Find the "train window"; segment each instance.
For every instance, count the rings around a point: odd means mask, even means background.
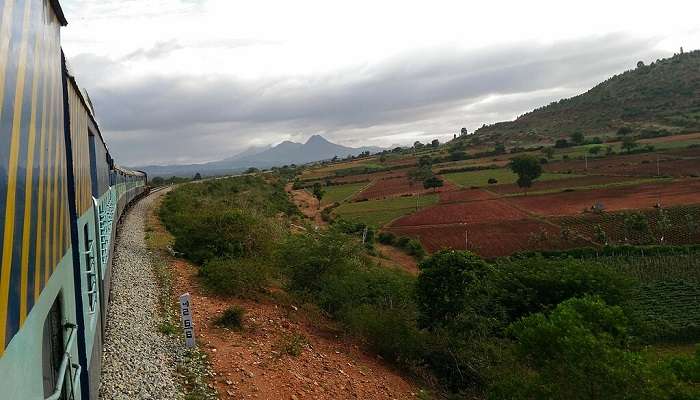
[[[44,397],[50,396],[56,388],[60,366],[63,357],[64,351],[63,322],[60,300],[58,296],[51,308],[44,324],[42,344],[42,361],[43,379]],[[64,392],[59,399],[65,399],[65,385]]]
[[[88,271],[86,275],[88,298],[88,306],[91,312],[95,312],[95,298],[96,294],[95,287],[96,283],[94,277],[94,265],[93,261],[94,253],[92,250],[93,242],[89,236],[88,223],[84,225],[83,235],[84,247],[84,254],[85,266]]]

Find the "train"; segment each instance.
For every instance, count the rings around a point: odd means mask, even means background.
[[[38,399],[57,400],[98,399],[103,343],[109,299],[115,233],[120,218],[129,204],[148,192],[148,176],[144,173],[119,166],[111,156],[99,127],[89,95],[81,89],[62,51],[61,30],[68,23],[58,0],[0,0],[0,174],[0,399],[23,400]]]

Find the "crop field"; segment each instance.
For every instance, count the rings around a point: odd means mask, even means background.
[[[568,177],[555,180],[536,181],[528,191],[528,195],[546,192],[556,192],[568,189],[590,189],[617,186],[623,186],[649,182],[654,178],[645,180],[639,178],[598,175],[588,175],[584,176]],[[517,194],[523,194],[523,189],[513,182],[512,184],[493,185],[488,187],[489,191],[502,195]]]
[[[449,191],[440,193],[440,203],[451,203],[466,202],[495,199],[495,196],[487,191],[482,189],[465,189]]]
[[[461,187],[478,187],[489,186],[488,179],[496,179],[498,184],[511,184],[517,182],[517,175],[505,167],[497,169],[492,169],[476,171],[450,173],[443,175],[446,179]],[[549,173],[543,173],[539,180],[542,181],[571,178],[572,175]]]
[[[602,233],[609,244],[671,244],[678,245],[700,243],[700,205],[694,206],[680,206],[661,209],[634,210],[638,214],[643,215],[648,229],[636,230],[625,228],[625,219],[629,212],[608,212],[597,214],[590,213],[572,216],[553,218],[549,220],[554,223],[593,240]]]
[[[374,180],[404,175],[406,171],[396,170],[390,170],[388,171],[383,171],[368,173],[357,174],[339,177],[334,177],[329,179],[335,184],[355,183],[364,182],[369,182]]]
[[[637,291],[633,299],[637,311],[643,320],[656,328],[656,340],[694,340],[700,333],[700,285],[696,282],[687,282],[680,280],[673,281],[661,281],[644,285]]]
[[[700,176],[700,158],[679,158],[671,155],[641,154],[619,156],[612,158],[608,157],[589,159],[587,167],[585,160],[572,160],[545,164],[545,171],[557,173],[578,173],[587,172],[592,174],[648,177],[661,176],[686,177],[693,176]]]
[[[439,199],[437,194],[432,194],[423,196],[397,197],[383,200],[361,201],[343,204],[334,210],[334,214],[348,220],[355,222],[361,222],[369,225],[378,227],[390,222],[395,219],[420,209],[431,205],[437,203]]]
[[[398,176],[393,176],[376,180],[368,187],[359,194],[357,198],[364,199],[378,199],[399,196],[407,194],[421,194],[450,191],[456,188],[448,181],[444,181],[444,185],[436,190],[424,188],[422,182],[412,182],[406,174]]]
[[[358,192],[368,184],[365,183],[356,183],[352,184],[347,184],[343,185],[329,186],[324,188],[325,193],[320,204],[325,205],[332,204],[336,202],[342,202],[345,200],[350,198]]]
[[[514,197],[509,199],[513,204],[541,216],[560,216],[581,214],[584,210],[588,210],[597,203],[601,203],[607,211],[651,208],[660,203],[664,207],[700,203],[700,179],[689,179],[691,180],[645,184],[641,185],[577,191],[540,195]]]
[[[411,215],[395,221],[391,227],[455,224],[471,224],[500,221],[504,222],[527,218],[527,214],[519,210],[501,199],[479,201],[441,204],[421,210]]]
[[[529,218],[499,222],[495,221],[480,223],[420,226],[392,226],[386,229],[398,235],[405,235],[418,238],[430,253],[444,248],[467,249],[487,258],[505,256],[524,250],[561,250],[589,245],[587,242],[574,237],[567,238],[561,234],[561,230],[554,226]]]

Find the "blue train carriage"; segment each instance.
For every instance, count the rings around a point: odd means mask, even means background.
[[[1,0],[0,5],[0,127],[0,323],[0,397],[11,399],[97,399],[105,315],[108,303],[111,258],[116,222],[129,202],[146,190],[146,174],[116,166],[109,154],[96,122],[88,97],[82,93],[67,67],[60,48],[60,27],[67,23],[56,0]]]

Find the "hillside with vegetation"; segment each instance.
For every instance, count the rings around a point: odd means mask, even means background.
[[[677,54],[670,58],[659,60],[648,65],[640,61],[636,68],[610,78],[581,95],[557,101],[520,116],[516,120],[483,126],[474,133],[484,139],[498,141],[508,139],[532,139],[532,141],[564,137],[578,131],[586,135],[613,133],[624,127],[640,132],[645,131],[676,133],[697,130],[700,126],[700,50],[694,52]]]

